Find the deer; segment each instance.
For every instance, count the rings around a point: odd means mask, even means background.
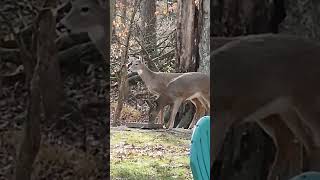
[[[312,147],[309,147],[312,143],[311,139],[306,132],[301,132],[301,137],[296,137],[293,132],[290,128],[297,129],[296,127],[303,127],[303,124],[301,124],[300,117],[293,108],[292,104],[285,102],[288,99],[284,98],[279,98],[259,108],[248,116],[242,121],[237,121],[232,125],[239,125],[243,123],[250,122],[255,122],[270,136],[274,143],[276,150],[275,156],[272,164],[270,168],[267,180],[282,179],[287,179],[301,172],[303,168],[303,164],[301,154],[301,146],[296,142],[298,138],[306,148],[307,152],[308,153]],[[289,120],[291,125],[295,124],[295,127],[289,127],[287,125]],[[286,174],[280,174],[284,171],[290,171]]]
[[[140,58],[138,60],[137,58],[129,57],[129,65],[128,71],[131,72],[137,72],[145,84],[149,91],[158,96],[158,100],[160,96],[161,96],[167,93],[167,85],[174,79],[185,74],[186,73],[173,73],[159,72],[155,72],[148,68]],[[199,97],[194,97],[196,98],[192,98],[192,102],[196,108],[196,111],[193,117],[192,122],[189,127],[190,128],[192,124],[196,124],[195,123],[200,116],[204,114],[202,109],[204,108],[208,111],[208,107],[207,104],[205,104],[203,99]],[[154,122],[156,117],[160,113],[160,117],[158,123],[162,124],[164,123],[163,114],[163,110],[166,105],[170,105],[169,101],[168,103],[163,101],[164,105],[160,108],[157,107],[157,111],[155,116],[150,117],[150,122]],[[152,109],[156,109],[153,107],[149,108]],[[155,101],[157,104],[157,100]]]
[[[188,72],[190,73],[185,73],[179,77],[175,78],[168,83],[166,88],[166,92],[161,94],[156,101],[156,106],[155,110],[151,112],[151,119],[153,119],[160,109],[161,109],[168,103],[173,105],[172,110],[169,121],[169,129],[173,129],[176,115],[182,102],[189,100],[193,103],[193,99],[197,98],[203,106],[209,109],[210,107],[210,77],[204,73],[198,72]],[[193,120],[191,124],[195,125],[194,124]]]
[[[212,90],[214,93],[212,97],[214,101],[214,119],[211,123],[212,134],[211,143],[211,165],[218,160],[218,154],[222,148],[222,144],[227,133],[230,128],[241,123],[250,122],[255,122],[270,135],[275,142],[278,152],[284,147],[277,142],[284,133],[277,129],[278,123],[271,123],[269,119],[270,115],[279,115],[285,126],[289,128],[292,133],[305,147],[308,161],[308,168],[312,170],[320,170],[320,117],[319,110],[320,80],[317,78],[320,74],[320,70],[318,67],[320,64],[320,44],[311,40],[288,35],[262,34],[264,35],[252,35],[235,40],[224,45],[213,51],[211,55],[214,88]],[[277,155],[273,166],[281,161]],[[269,171],[269,177],[274,173]]]
[[[94,44],[104,58],[107,58],[107,46],[106,42],[107,28],[107,17],[106,13],[108,12],[106,8],[105,2],[101,0],[71,0],[72,7],[70,11],[64,18],[60,20],[60,24],[61,24],[67,27],[68,31],[74,33],[78,33],[87,32],[90,39]]]

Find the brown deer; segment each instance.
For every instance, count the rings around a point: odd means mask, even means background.
[[[151,70],[139,59],[133,58],[131,57],[129,60],[129,66],[128,70],[131,72],[137,72],[142,79],[146,86],[147,86],[148,90],[155,94],[159,97],[166,94],[169,82],[178,77],[184,75],[184,73],[171,73],[159,72],[155,72]],[[196,111],[191,124],[195,124],[194,121],[195,121],[204,113],[203,108],[207,108],[209,106],[200,102],[204,102],[204,100],[198,97],[194,97],[191,102],[195,105],[196,109]],[[155,110],[152,117],[150,117],[150,121],[153,122],[158,114],[160,113],[159,123],[163,124],[164,123],[163,116],[163,109],[165,106],[170,104],[170,102],[168,102],[162,101],[163,103],[161,108],[157,107],[157,110]],[[154,107],[151,107],[151,108],[153,112]]]
[[[173,128],[176,115],[180,106],[183,101],[189,100],[193,102],[195,98],[199,100],[201,104],[208,110],[210,109],[210,77],[204,73],[196,72],[188,72],[190,73],[185,73],[169,82],[166,88],[166,91],[160,95],[156,101],[156,107],[154,111],[150,112],[151,116],[150,119],[153,119],[160,109],[162,109],[165,105],[169,104],[173,105],[172,110],[170,117],[169,124],[169,129]],[[195,124],[195,120],[195,115],[190,125],[190,126]]]
[[[281,116],[281,119],[299,141],[303,144],[306,149],[309,162],[309,169],[314,170],[320,170],[320,120],[319,122],[320,114],[319,110],[320,80],[318,77],[320,74],[320,44],[313,41],[293,36],[283,35],[263,34],[265,35],[255,35],[244,37],[226,44],[214,51],[211,55],[212,60],[213,84],[214,119],[211,123],[212,134],[211,143],[211,157],[212,163],[218,159],[218,154],[222,147],[222,143],[228,130],[232,126],[240,123],[253,121],[258,123],[276,141],[280,138],[283,133],[279,130],[275,131],[277,127],[277,123],[273,124],[268,121],[268,116],[277,114]],[[278,150],[284,146],[278,144]]]
[[[107,11],[105,2],[101,0],[71,0],[72,7],[69,13],[62,19],[61,19],[60,23],[66,26],[71,32],[76,33],[87,32],[89,37],[101,54],[106,58],[107,48],[106,39],[107,31],[107,21],[106,16]]]

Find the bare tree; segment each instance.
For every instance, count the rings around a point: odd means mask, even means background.
[[[24,134],[17,158],[16,173],[16,180],[25,179],[29,179],[31,178],[33,163],[39,151],[41,137],[40,128],[40,124],[41,104],[45,112],[45,118],[50,118],[51,119],[56,116],[59,108],[59,101],[61,98],[60,73],[57,62],[56,57],[55,44],[54,40],[55,36],[55,19],[50,8],[53,8],[56,4],[55,0],[53,0],[44,4],[46,8],[40,11],[34,23],[35,36],[34,43],[36,43],[36,56],[27,51],[21,39],[17,36],[19,43],[18,43],[22,53],[22,61],[28,61],[24,63],[29,63],[33,61],[36,61],[33,71],[31,68],[28,73],[32,73],[29,94],[29,102],[27,116],[24,126]]]
[[[133,13],[132,13],[128,29],[129,29],[125,42],[124,46],[124,50],[121,57],[121,66],[119,72],[119,80],[118,84],[120,85],[119,88],[119,92],[118,101],[114,117],[112,125],[115,126],[120,125],[120,117],[123,106],[124,101],[126,98],[128,94],[128,86],[127,67],[128,52],[130,37],[131,39],[131,34],[133,26],[135,15],[138,9],[139,3],[140,5],[140,0],[136,0],[135,3]]]
[[[149,68],[153,70],[156,70],[156,68],[152,62],[151,63],[151,59],[156,57],[157,55],[157,48],[156,50],[157,44],[157,36],[156,29],[157,23],[156,25],[157,19],[155,12],[156,14],[156,0],[142,0],[141,7],[141,22],[142,40],[145,47],[144,47],[146,51],[143,51],[143,58],[147,60]]]

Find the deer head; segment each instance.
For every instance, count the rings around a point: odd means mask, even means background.
[[[141,74],[145,66],[144,62],[142,61],[141,57],[137,58],[131,57],[130,56],[128,60],[129,62],[129,66],[128,71],[131,72],[138,72],[136,73]]]
[[[99,33],[103,32],[103,28],[105,28],[106,24],[105,17],[106,12],[107,12],[105,7],[101,1],[97,0],[71,0],[72,7],[70,11],[60,22],[64,25],[70,30],[75,33],[87,32],[91,33],[90,32],[94,33],[94,31],[98,33]]]

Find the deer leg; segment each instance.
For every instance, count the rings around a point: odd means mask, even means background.
[[[311,112],[310,111],[310,105],[306,104],[303,106],[299,100],[299,104],[294,104],[290,98],[282,97],[284,98],[279,98],[264,106],[254,113],[249,116],[246,120],[252,121],[255,119],[261,119],[266,117],[271,114],[280,114],[281,118],[286,125],[292,132],[296,137],[304,146],[306,149],[308,158],[306,158],[310,160],[310,166],[316,169],[320,168],[319,167],[319,152],[314,145],[313,138],[305,128],[306,122],[310,116]],[[285,133],[279,130],[279,138],[282,138],[280,133]],[[291,154],[287,152],[286,155]],[[312,152],[318,152],[316,153],[310,153]],[[292,149],[290,152],[294,150]],[[305,109],[303,108],[308,107]]]
[[[246,120],[245,121],[255,122],[253,121],[259,120],[268,116],[272,114],[278,114],[280,115],[282,119],[288,127],[296,136],[303,144],[306,148],[308,152],[312,145],[313,144],[310,137],[309,138],[308,133],[304,127],[304,126],[302,122],[303,119],[297,112],[293,107],[294,105],[290,98],[286,97],[282,97],[275,100],[274,100],[261,108],[254,113],[250,114],[251,115],[244,119]]]
[[[198,103],[200,103],[195,99],[191,100],[190,100],[193,104],[195,107],[195,112],[192,120],[188,128],[189,129],[191,129],[195,124],[195,123],[199,117],[198,118],[199,115],[198,114],[200,109],[198,108],[200,108]]]
[[[279,119],[280,118],[270,117],[257,121],[260,126],[272,139],[276,148],[276,151],[273,163],[269,170],[268,176],[268,180],[284,179],[288,179],[293,176],[301,172],[302,170],[302,149],[299,143],[294,142],[295,137],[288,127],[287,127],[285,123]]]
[[[202,106],[202,104],[198,99],[194,99],[190,101],[194,104],[196,111],[190,124],[188,128],[188,129],[192,129],[201,116],[203,116],[203,110],[204,110]]]
[[[183,99],[179,98],[180,99],[176,99],[174,102],[172,109],[171,116],[170,114],[169,127],[167,128],[171,129],[173,128],[175,120],[175,118],[180,106],[183,101]]]
[[[198,98],[198,99],[206,110],[209,110],[210,108],[210,102],[205,98],[208,98],[202,95]]]
[[[164,108],[161,108],[159,112],[159,117],[158,122],[159,124],[163,124],[164,122],[164,118],[163,120],[164,116],[163,118]]]
[[[304,129],[300,126],[301,120],[298,115],[296,111],[293,110],[293,104],[289,98],[278,98],[263,106],[246,117],[243,122],[253,122],[257,122],[264,131],[272,138],[274,143],[276,147],[276,152],[274,160],[269,172],[268,180],[273,180],[278,178],[283,179],[292,176],[301,171],[302,166],[301,159],[301,147],[293,142],[295,138],[293,134],[290,130],[294,132],[298,132],[297,136],[308,146],[310,146],[310,142],[306,142],[307,134]],[[271,119],[267,117],[271,116],[276,114],[280,115],[282,121]],[[240,120],[234,124],[241,123],[243,121]],[[286,163],[291,162],[291,165]]]
[[[312,141],[308,144],[311,144],[307,150],[308,167],[310,170],[319,171],[320,169],[320,123],[319,118],[320,120],[320,114],[318,110],[316,102],[312,99],[308,101],[308,99],[302,99],[299,101],[297,101],[296,105],[301,117],[304,117],[304,121],[308,128],[309,128],[311,136],[307,140]]]

